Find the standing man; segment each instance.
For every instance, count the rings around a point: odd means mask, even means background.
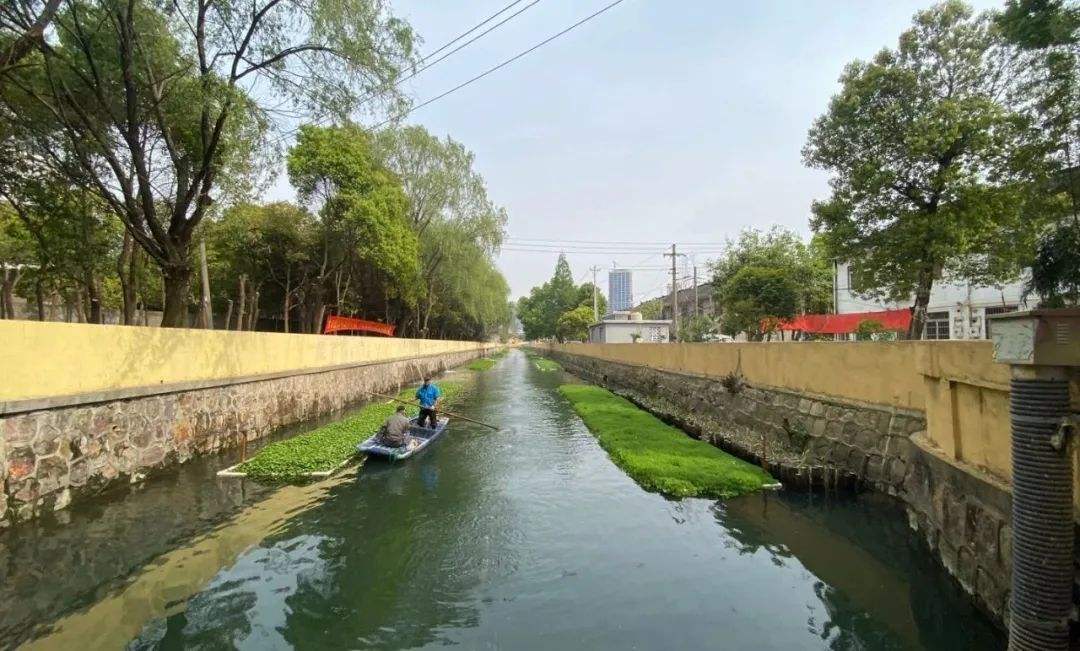
[[[420,407],[420,411],[417,424],[421,427],[428,427],[434,430],[437,426],[437,411],[441,393],[438,387],[431,382],[430,378],[425,377],[422,385],[416,392],[415,396],[419,403]],[[431,425],[425,425],[425,419],[429,420]]]

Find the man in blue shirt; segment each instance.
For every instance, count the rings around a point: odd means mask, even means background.
[[[420,411],[417,425],[424,428],[426,418],[430,423],[427,427],[433,429],[437,427],[437,411],[441,393],[438,387],[431,382],[430,378],[424,378],[422,386],[416,391],[415,398],[419,401],[420,407]]]

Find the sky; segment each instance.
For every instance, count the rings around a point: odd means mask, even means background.
[[[846,63],[871,57],[884,46],[893,47],[915,12],[930,5],[929,0],[763,0],[759,2],[708,0],[625,0],[612,9],[501,70],[409,115],[406,121],[454,138],[473,151],[492,200],[508,210],[507,241],[497,261],[516,298],[551,277],[560,247],[565,250],[577,282],[591,280],[590,267],[599,266],[598,283],[606,291],[606,269],[616,265],[633,267],[635,302],[668,292],[670,259],[661,255],[672,241],[691,256],[679,258],[678,276],[687,284],[695,263],[704,282],[707,264],[725,240],[745,229],[781,225],[807,235],[811,201],[828,196],[827,175],[803,166],[800,152],[812,121],[824,111]],[[528,6],[527,10],[471,45],[402,85],[417,104],[445,91],[558,32],[613,1],[600,0],[524,0],[499,18]],[[408,20],[423,39],[420,52],[431,52],[509,4],[509,0],[393,0],[393,12]],[[283,175],[268,192],[268,200],[294,197]],[[972,2],[979,9],[999,7],[1001,0]]]

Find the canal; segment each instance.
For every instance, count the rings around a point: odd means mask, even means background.
[[[458,421],[441,441],[412,461],[397,466],[375,463],[313,485],[269,488],[237,480],[217,480],[213,472],[233,461],[229,456],[202,459],[172,469],[137,489],[79,505],[68,512],[0,534],[0,648],[258,649],[419,648],[453,645],[469,649],[739,649],[1003,649],[1003,636],[973,607],[919,545],[899,507],[882,496],[834,497],[784,493],[757,494],[725,502],[698,499],[670,500],[642,490],[613,465],[556,390],[562,374],[540,371],[520,352],[512,352],[490,371],[473,374],[460,412],[504,427],[499,433]]]

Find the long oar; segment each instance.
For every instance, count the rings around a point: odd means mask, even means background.
[[[471,418],[445,410],[439,410],[439,413],[443,413],[447,415],[487,427],[495,430],[499,430],[499,427]],[[385,398],[397,402],[408,405],[413,405],[414,402],[402,400],[396,397],[378,393],[372,392],[373,395]]]

